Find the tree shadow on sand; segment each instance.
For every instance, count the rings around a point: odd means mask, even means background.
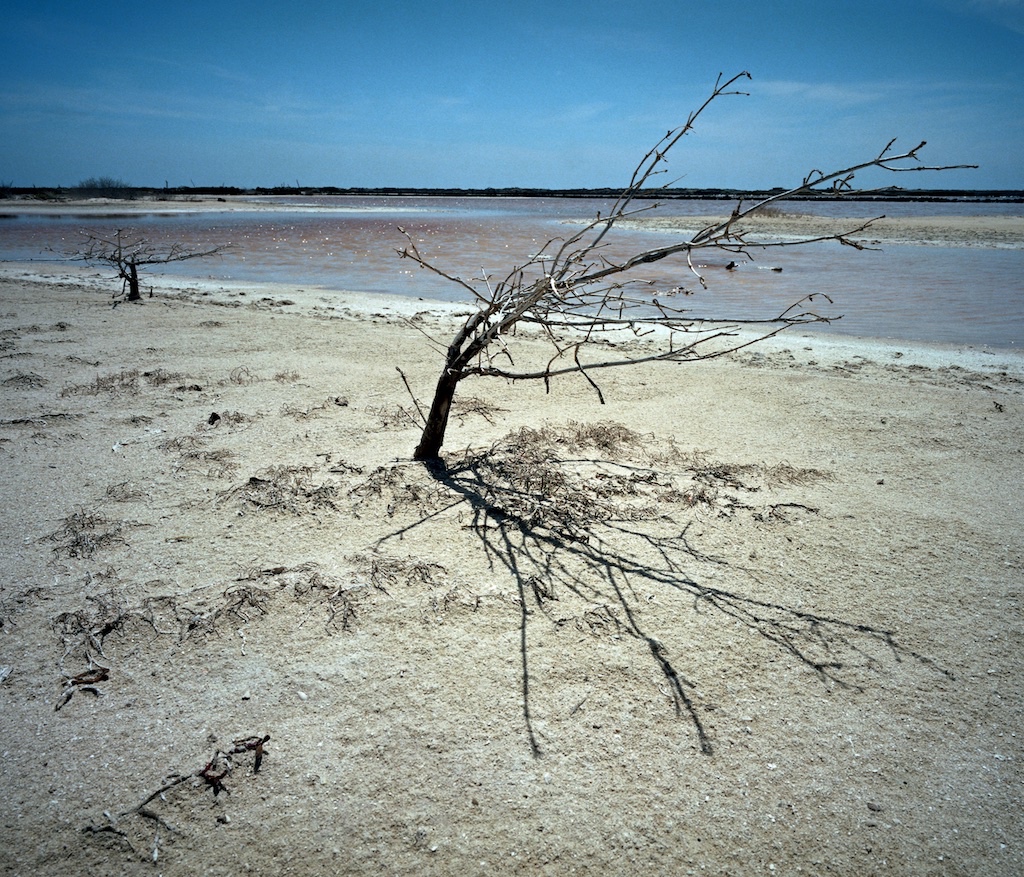
[[[864,690],[859,677],[882,661],[910,659],[951,680],[954,675],[898,641],[893,631],[760,599],[701,581],[726,570],[761,587],[758,571],[701,552],[691,535],[695,520],[745,514],[770,523],[784,522],[792,510],[817,511],[794,503],[754,506],[747,503],[753,494],[773,484],[792,484],[830,477],[824,472],[786,467],[730,466],[668,446],[652,449],[654,441],[613,422],[514,432],[486,450],[458,453],[426,470],[439,488],[419,519],[381,539],[378,547],[456,507],[463,509],[463,527],[475,535],[492,569],[507,571],[518,593],[523,714],[528,742],[535,757],[541,753],[531,712],[529,622],[535,607],[557,625],[572,617],[582,626],[603,626],[641,642],[669,686],[676,714],[692,723],[701,752],[709,755],[714,749],[694,695],[696,685],[681,672],[663,643],[651,630],[672,620],[652,615],[646,594],[671,593],[692,603],[693,609],[711,608],[778,647],[830,688]],[[550,611],[557,601],[558,617]]]

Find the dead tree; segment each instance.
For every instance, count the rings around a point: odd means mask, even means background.
[[[677,302],[686,289],[658,290],[635,276],[639,268],[673,256],[682,257],[698,285],[708,287],[692,258],[701,251],[716,250],[749,258],[749,244],[741,225],[744,218],[776,202],[812,192],[849,193],[855,174],[871,167],[893,172],[951,169],[970,166],[924,167],[917,158],[925,142],[904,153],[896,153],[891,140],[877,157],[835,172],[812,171],[796,186],[745,206],[738,204],[729,217],[691,236],[623,259],[608,255],[609,235],[621,220],[658,207],[657,203],[636,204],[655,177],[666,172],[667,154],[690,132],[709,105],[722,96],[747,94],[734,89],[738,82],[751,78],[746,71],[724,81],[720,75],[709,97],[681,126],[667,132],[637,165],[628,184],[605,217],[600,215],[564,239],[555,239],[496,283],[484,276],[482,289],[429,263],[403,228],[408,243],[398,254],[465,288],[478,305],[447,345],[431,339],[445,353],[443,366],[413,459],[433,462],[439,458],[456,389],[469,376],[494,376],[512,380],[550,378],[575,372],[583,376],[605,402],[591,371],[650,362],[694,362],[727,355],[794,326],[829,321],[815,310],[817,299],[832,303],[824,293],[809,294],[781,312],[761,319],[699,318]],[[537,326],[554,350],[549,360],[538,367],[518,367],[512,348],[514,330],[522,324]],[[882,217],[874,217],[843,233],[793,240],[757,241],[756,247],[792,247],[830,240],[864,250],[866,244],[853,238]],[[598,342],[623,335],[647,336],[648,343],[628,354]]]
[[[225,247],[215,247],[205,250],[189,250],[178,243],[160,247],[129,229],[118,229],[112,234],[104,235],[82,229],[84,244],[81,249],[67,254],[68,259],[95,264],[103,264],[111,266],[122,281],[122,289],[119,295],[127,301],[137,301],[142,298],[139,281],[139,267],[165,264],[221,254]]]

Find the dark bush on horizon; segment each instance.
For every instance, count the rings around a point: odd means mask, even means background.
[[[84,195],[91,197],[99,197],[129,199],[135,197],[135,191],[129,183],[118,178],[102,176],[86,178],[78,183],[74,188]]]

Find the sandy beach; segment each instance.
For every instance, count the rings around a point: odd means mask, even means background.
[[[920,246],[994,247],[1019,249],[1024,246],[1024,216],[940,216],[884,217],[884,205],[880,205],[877,219],[864,231],[854,235],[855,239],[870,245],[910,244]],[[858,228],[865,220],[832,218],[796,213],[790,215],[778,213],[764,216],[754,214],[742,220],[738,227],[752,241],[768,237],[780,239],[805,239],[843,234]],[[629,220],[624,225],[670,232],[697,232],[722,220],[724,216],[710,215],[702,217],[682,217],[662,216]]]
[[[418,415],[398,369],[426,404],[441,362],[428,337],[446,344],[464,307],[305,289],[158,281],[152,298],[111,307],[118,284],[99,272],[5,265],[0,273],[0,456],[3,460],[0,604],[0,869],[9,874],[551,874],[798,874],[1007,875],[1024,872],[1022,796],[1024,359],[1016,352],[860,342],[792,332],[725,360],[653,365],[601,375],[605,406],[582,380],[463,383],[446,446],[447,474],[410,462]],[[1021,220],[989,219],[986,233],[1021,240]],[[943,230],[902,225],[891,234],[940,240]]]

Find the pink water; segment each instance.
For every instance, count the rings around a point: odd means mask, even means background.
[[[279,199],[277,204],[301,212],[209,213],[98,217],[10,215],[0,220],[0,260],[53,259],[57,253],[79,248],[83,227],[100,233],[131,226],[155,243],[178,242],[189,248],[228,247],[221,257],[166,266],[165,274],[239,281],[263,281],[451,301],[469,299],[464,290],[398,257],[396,250],[405,244],[399,225],[413,237],[422,252],[450,273],[480,284],[484,273],[497,278],[542,249],[549,240],[572,233],[567,221],[591,218],[608,204],[584,199],[334,198]],[[709,289],[702,292],[682,260],[667,260],[642,271],[658,290],[683,286],[696,291],[687,301],[695,315],[743,319],[768,316],[811,292],[827,293],[835,302],[822,312],[843,317],[821,330],[843,334],[986,347],[1019,348],[1024,346],[1024,249],[890,245],[880,252],[859,252],[832,243],[756,254],[758,260],[732,272],[723,269],[733,256],[713,253],[703,259]],[[842,215],[911,215],[1020,213],[1020,205],[843,203],[839,208],[815,204],[816,211],[842,210]],[[621,229],[611,241],[609,257],[637,252],[667,242],[662,234]],[[672,202],[671,212],[704,215],[729,209],[718,202]]]

